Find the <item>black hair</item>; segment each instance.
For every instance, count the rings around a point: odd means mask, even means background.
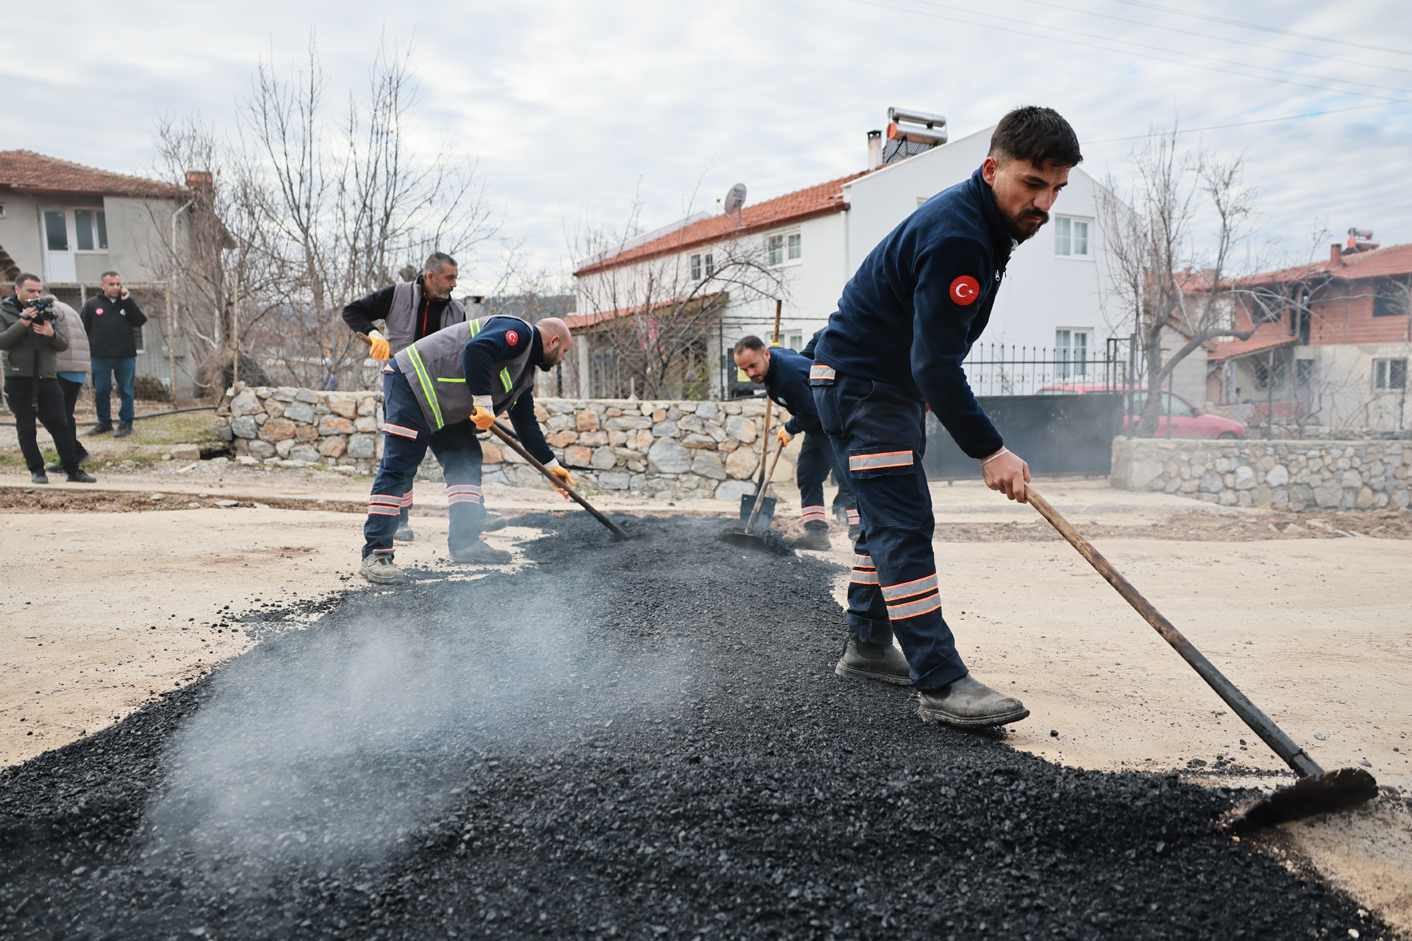
[[[13,284],[16,289],[20,288],[24,284],[32,281],[42,283],[42,279],[36,275],[29,273],[21,273],[14,279]]]
[[[1083,160],[1077,136],[1069,123],[1054,109],[1035,106],[1024,106],[1011,111],[1001,119],[991,138],[989,156],[1003,162],[1013,159],[1027,160],[1039,168],[1050,162],[1061,167],[1075,167]]]
[[[735,345],[733,351],[733,356],[738,355],[747,350],[760,351],[764,351],[766,347],[763,341],[759,338],[753,335],[747,335],[739,340]]]

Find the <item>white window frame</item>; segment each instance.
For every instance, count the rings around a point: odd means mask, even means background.
[[[714,277],[715,271],[713,253],[709,252],[704,254],[704,271],[706,279],[710,279]]]
[[[798,229],[766,236],[767,263],[768,267],[784,267],[802,264],[802,233]]]
[[[1056,215],[1054,219],[1055,232],[1054,253],[1056,257],[1076,260],[1093,261],[1093,220],[1087,217]],[[1081,244],[1084,250],[1080,253],[1073,250]],[[1082,227],[1081,241],[1077,231],[1077,227]]]
[[[1407,385],[1407,358],[1375,358],[1372,362],[1372,383],[1374,391],[1400,391],[1405,389]],[[1394,365],[1400,366],[1400,374],[1401,384],[1393,384],[1394,374]]]
[[[791,332],[784,335],[784,346],[797,352],[803,348],[804,345],[803,332]]]
[[[106,220],[105,212],[102,208],[80,207],[72,210],[73,250],[75,254],[105,254],[109,251],[107,239]],[[93,239],[94,248],[89,249],[79,248],[80,225],[77,217],[79,212],[88,212],[93,214],[90,233]],[[103,217],[103,223],[100,229],[98,222],[99,216]]]
[[[1093,361],[1094,328],[1056,328],[1054,358],[1056,380],[1064,379],[1087,378],[1090,374]],[[1076,356],[1075,351],[1081,351],[1081,355]],[[1075,344],[1076,338],[1083,341]]]
[[[690,278],[693,282],[701,280],[702,262],[702,255],[698,253],[690,256]]]

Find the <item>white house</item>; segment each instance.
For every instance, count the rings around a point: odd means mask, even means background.
[[[740,217],[701,214],[618,248],[577,270],[579,328],[588,328],[640,304],[641,286],[650,265],[659,284],[664,263],[690,276],[718,246],[737,239],[755,239],[786,284],[780,339],[798,350],[835,310],[843,287],[870,251],[894,228],[931,196],[968,178],[984,160],[993,128],[989,128],[885,165],[745,207]],[[989,326],[972,358],[1032,359],[1049,367],[1028,369],[1027,384],[997,383],[995,370],[971,369],[972,382],[980,394],[1031,391],[1046,382],[1102,382],[1093,362],[1103,357],[1108,334],[1101,309],[1106,271],[1103,237],[1098,225],[1099,184],[1080,168],[1074,168],[1045,228],[1013,254]],[[701,292],[728,294],[715,321],[713,348],[722,363],[710,392],[718,396],[742,386],[725,356],[737,338],[751,332],[768,339],[774,315],[773,301],[730,290],[730,285],[705,283]],[[605,304],[603,278],[637,286]],[[595,394],[585,363],[579,381],[581,395]],[[592,342],[581,345],[581,355],[591,356]],[[1204,377],[1204,365],[1193,373]]]

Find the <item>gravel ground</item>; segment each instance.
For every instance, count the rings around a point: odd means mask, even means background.
[[[309,629],[281,634],[100,733],[0,773],[0,930],[6,938],[738,938],[1307,938],[1392,937],[1353,902],[1219,832],[1212,823],[1235,795],[1182,784],[1173,775],[1109,774],[1062,768],[1007,747],[1003,733],[969,734],[919,723],[906,690],[838,679],[831,670],[843,637],[831,589],[836,569],[821,560],[733,550],[716,540],[720,521],[639,521],[651,538],[615,545],[589,517],[578,515],[529,520],[554,534],[528,547],[537,568],[468,581],[419,580],[400,590],[354,593]]]

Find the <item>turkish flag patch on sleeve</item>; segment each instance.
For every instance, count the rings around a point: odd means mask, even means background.
[[[517,331],[511,330],[506,332],[506,339],[510,346],[515,346],[518,342],[518,336]]]
[[[979,283],[974,277],[962,275],[956,278],[951,284],[949,293],[952,300],[959,305],[965,306],[970,304],[976,300],[979,294]]]

